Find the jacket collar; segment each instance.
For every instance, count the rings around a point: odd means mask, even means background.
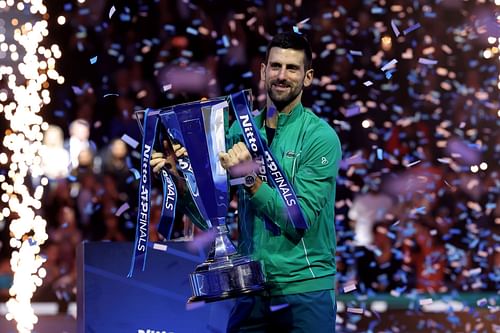
[[[297,120],[304,111],[304,107],[300,101],[288,114],[283,113],[279,113],[278,116],[277,128],[282,128],[285,124],[295,122],[293,121]],[[265,109],[264,107],[261,111],[255,118],[256,123],[259,124],[259,127],[264,127],[264,122],[266,117],[267,111],[266,107]]]

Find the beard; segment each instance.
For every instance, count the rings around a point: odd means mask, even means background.
[[[268,83],[267,87],[267,91],[268,95],[278,110],[281,110],[292,102],[301,92],[303,88],[303,84],[293,85],[295,84],[285,81],[275,80]]]

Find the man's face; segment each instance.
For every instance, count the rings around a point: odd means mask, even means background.
[[[312,69],[305,71],[304,60],[304,52],[299,50],[274,47],[270,50],[267,64],[261,64],[261,77],[265,83],[265,88],[271,100],[279,110],[290,104],[301,94],[303,87],[308,86],[312,83],[313,71]]]

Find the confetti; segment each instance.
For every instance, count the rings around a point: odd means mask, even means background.
[[[413,25],[404,30],[403,33],[405,35],[409,34],[409,33],[414,31],[420,28],[421,27],[420,23],[417,23]]]
[[[383,153],[384,155],[383,149],[379,148],[378,147],[376,151],[377,155],[377,159],[379,160],[383,160]]]
[[[361,56],[364,54],[360,51],[355,50],[351,50],[348,52],[352,55],[357,56]]]
[[[425,298],[427,299],[423,299],[419,300],[419,304],[422,306],[429,305],[433,303],[433,300],[430,298]]]
[[[361,110],[362,109],[358,106],[354,106],[349,108],[348,108],[345,113],[345,117],[348,118],[352,117],[356,115],[360,114]]]
[[[394,20],[391,20],[391,26],[394,33],[396,37],[399,37],[400,33]]]
[[[114,4],[110,9],[108,14],[108,18],[111,19],[111,18],[115,12],[116,10]]]
[[[104,98],[112,96],[119,96],[119,94],[115,93],[110,93],[106,94],[102,97]]]
[[[151,244],[151,248],[152,248],[159,251],[166,252],[168,248],[167,244],[164,244],[155,242]]]
[[[141,179],[140,178],[140,173],[137,169],[133,168],[130,168],[132,169],[128,169],[133,173],[135,180]]]
[[[352,313],[358,314],[362,314],[364,313],[364,309],[360,308],[347,307],[347,312]]]
[[[430,59],[424,58],[419,58],[418,61],[420,64],[430,65],[434,65],[437,64],[437,60]]]
[[[364,85],[368,87],[373,85],[373,82],[368,80],[362,83],[364,84]]]
[[[354,283],[346,285],[343,289],[344,293],[348,293],[352,291],[356,290],[356,285],[357,284]]]
[[[95,56],[89,59],[90,63],[91,64],[95,64],[97,62],[97,58],[99,57]]]
[[[289,307],[289,304],[285,303],[286,304],[272,305],[270,307],[270,311],[273,312],[278,311],[285,308]]]
[[[398,63],[397,59],[393,59],[390,61],[381,68],[382,71],[387,71],[385,70],[391,69]]]
[[[115,216],[121,216],[124,212],[130,208],[130,207],[128,203],[126,203],[122,204],[117,210],[116,209]]]
[[[128,144],[130,146],[134,149],[136,149],[138,147],[139,143],[138,141],[126,134],[123,134],[121,138],[121,140]]]
[[[198,35],[198,30],[195,29],[191,27],[187,27],[186,30],[187,33],[192,35],[196,35],[194,36]]]
[[[422,160],[417,160],[415,161],[414,161],[406,165],[407,168],[413,167],[414,166],[422,162],[420,161]]]

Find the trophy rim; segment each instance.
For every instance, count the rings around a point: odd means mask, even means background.
[[[172,108],[176,106],[184,106],[192,104],[207,103],[211,101],[218,100],[227,100],[231,95],[222,95],[217,97],[195,100],[197,101],[185,102],[176,104],[159,108],[152,109],[150,108],[146,108],[141,110],[137,110],[133,112],[137,122],[142,135],[144,135],[143,125],[144,124],[140,121],[144,119],[144,114],[148,109],[153,110],[153,115],[159,114],[161,111],[165,111]],[[240,90],[251,95],[249,96],[254,96],[251,88]],[[253,100],[253,98],[250,99]]]

